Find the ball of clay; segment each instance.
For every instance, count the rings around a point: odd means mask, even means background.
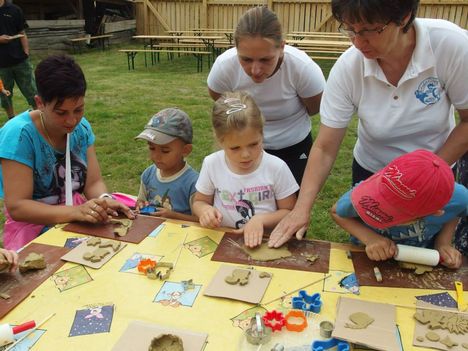
[[[148,350],[151,351],[184,351],[183,342],[178,336],[170,334],[162,334],[152,340]]]

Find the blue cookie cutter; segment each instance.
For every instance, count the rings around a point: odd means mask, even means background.
[[[320,293],[316,293],[312,295],[308,295],[305,290],[299,290],[299,296],[292,297],[292,305],[293,309],[299,309],[305,311],[310,311],[314,313],[319,313],[321,309],[322,303],[320,296]]]
[[[157,207],[153,205],[149,205],[142,208],[141,208],[139,213],[145,215],[151,215],[153,213],[158,211]]]
[[[337,347],[337,351],[349,351],[350,347],[349,343],[344,341],[333,338],[326,340],[317,340],[312,343],[311,351],[322,351],[327,350],[334,347]]]

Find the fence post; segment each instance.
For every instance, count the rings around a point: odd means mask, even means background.
[[[202,0],[202,5],[200,15],[200,28],[208,28],[208,7],[207,0]]]

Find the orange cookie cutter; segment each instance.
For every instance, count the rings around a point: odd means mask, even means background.
[[[139,272],[146,274],[148,269],[152,269],[156,267],[156,261],[155,261],[151,259],[141,259],[137,267]]]
[[[307,319],[303,311],[297,310],[291,310],[286,314],[285,319],[285,325],[288,331],[302,332],[308,325]],[[292,318],[297,318],[302,319],[302,323],[298,324],[294,323],[289,323],[289,319],[291,319]]]
[[[271,310],[273,311],[268,311],[264,314],[263,319],[265,326],[271,328],[273,332],[276,331],[281,331],[281,330],[285,325],[286,320],[282,312],[277,311],[275,310]]]

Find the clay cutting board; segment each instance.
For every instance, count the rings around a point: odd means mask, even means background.
[[[59,258],[70,250],[67,248],[36,243],[32,243],[19,252],[19,262],[22,262],[27,255],[32,252],[43,254],[47,264],[46,268],[39,270],[35,270],[22,273],[18,271],[14,273],[10,273],[6,272],[0,273],[0,293],[5,293],[11,296],[8,300],[0,299],[0,319],[3,317],[23,300],[43,282],[58,270],[65,262]]]
[[[143,216],[139,215],[133,222],[132,225],[125,236],[121,237],[113,233],[114,224],[95,224],[83,222],[77,222],[66,225],[62,230],[83,234],[132,243],[140,243],[145,238],[157,227],[165,220],[159,218],[148,216]]]
[[[110,252],[98,262],[92,262],[83,258],[83,255],[87,252],[91,252],[98,248],[98,246],[88,246],[86,241],[79,245],[61,257],[61,259],[67,261],[87,266],[95,269],[99,269],[113,257],[123,249],[127,244],[122,243],[118,249],[115,253],[111,247],[104,248]]]
[[[415,275],[412,270],[401,269],[397,261],[393,259],[379,262],[370,260],[367,256],[365,252],[352,252],[352,259],[356,276],[360,286],[366,286],[392,287],[405,288],[435,289],[444,290],[454,290],[454,280],[462,281],[465,292],[468,291],[468,258],[463,257],[462,266],[459,270],[448,269],[440,265],[434,268],[432,272],[428,272],[422,275]],[[382,275],[383,282],[377,282],[374,274],[373,267],[378,267]]]
[[[244,245],[244,240],[243,235],[229,233],[225,233],[221,241],[212,257],[213,261],[229,262],[234,263],[239,263],[249,265],[270,267],[324,273],[328,273],[329,269],[330,243],[326,242],[316,241],[291,239],[287,244],[288,249],[292,253],[292,257],[283,258],[272,261],[264,261],[252,260],[248,254],[239,247]],[[312,265],[302,254],[308,254],[306,255],[318,254],[319,258]],[[232,241],[238,244],[238,245],[233,244]]]

